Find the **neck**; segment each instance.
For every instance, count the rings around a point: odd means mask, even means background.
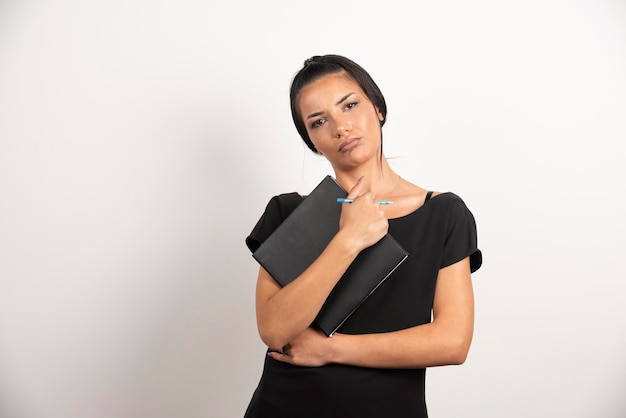
[[[336,180],[343,186],[345,190],[349,192],[354,186],[360,177],[364,177],[366,191],[374,193],[378,198],[382,197],[386,194],[391,193],[397,186],[400,179],[399,175],[393,171],[384,157],[374,164],[362,165],[351,170],[339,170],[335,169]]]

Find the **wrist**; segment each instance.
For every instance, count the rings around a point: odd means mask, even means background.
[[[357,256],[361,249],[356,241],[350,237],[350,235],[343,230],[339,230],[332,240],[331,243],[336,246],[340,253],[345,254],[349,257],[353,258]]]
[[[345,360],[342,355],[342,343],[344,342],[346,335],[337,333],[334,333],[329,339],[328,361],[331,363],[341,364],[345,364]]]

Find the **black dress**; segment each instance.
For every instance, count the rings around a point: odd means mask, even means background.
[[[477,246],[477,235],[474,217],[461,199],[453,193],[448,192],[435,196],[415,211],[405,216],[389,220],[389,233],[408,251],[409,256],[353,314],[337,332],[347,334],[381,333],[403,329],[430,322],[437,274],[438,270],[470,256],[471,272],[476,271],[482,265],[482,255]],[[427,417],[425,398],[425,369],[392,369],[366,368],[335,364],[318,367],[298,367],[266,357],[263,373],[246,412],[245,418],[378,418],[414,418]],[[261,244],[303,199],[297,192],[273,197],[246,242],[252,252]]]

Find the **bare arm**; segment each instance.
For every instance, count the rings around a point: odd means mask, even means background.
[[[256,297],[256,310],[257,324],[260,336],[264,343],[273,349],[280,349],[304,330],[310,326],[331,290],[355,257],[356,250],[351,248],[344,238],[337,236],[331,242],[317,260],[301,275],[282,289],[264,268],[260,268],[257,284]]]
[[[395,368],[415,368],[464,363],[467,356],[473,335],[474,305],[469,262],[467,258],[439,271],[436,287],[433,308],[433,322],[398,331],[385,333],[357,335],[336,334],[330,338],[310,328],[291,342],[289,355],[271,354],[275,359],[301,365],[317,366],[329,363],[338,363],[366,367]]]
[[[265,270],[261,268],[258,276],[256,294],[256,308],[257,324],[261,338],[265,344],[274,349],[280,349],[299,335],[310,326],[332,289],[360,251],[381,239],[387,231],[388,223],[383,213],[373,199],[373,194],[367,193],[361,196],[363,185],[360,180],[351,191],[349,197],[355,199],[353,204],[343,205],[338,232],[315,262],[297,278],[282,289]]]

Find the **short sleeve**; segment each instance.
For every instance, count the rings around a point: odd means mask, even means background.
[[[477,230],[474,217],[460,197],[454,195],[450,203],[447,226],[447,235],[445,241],[441,268],[448,266],[460,261],[466,257],[470,257],[470,268],[472,273],[479,269],[482,264],[482,252],[478,249],[477,242]]]
[[[303,197],[297,193],[293,192],[279,195],[272,197],[268,203],[264,212],[251,232],[246,239],[245,242],[251,252],[256,251],[260,246],[302,201]]]

